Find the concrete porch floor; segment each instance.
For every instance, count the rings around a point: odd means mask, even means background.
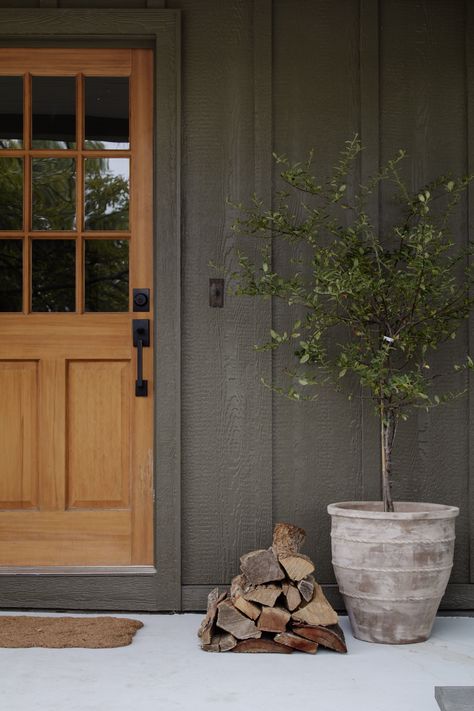
[[[6,711],[165,711],[259,710],[287,711],[291,709],[312,708],[325,711],[440,711],[433,695],[435,686],[459,686],[474,685],[474,618],[438,617],[431,638],[427,643],[394,647],[359,642],[352,637],[347,618],[341,618],[350,653],[343,656],[321,649],[316,656],[297,653],[290,655],[211,654],[199,650],[196,632],[202,616],[197,614],[169,615],[123,614],[141,620],[146,624],[129,647],[105,650],[63,649],[0,649],[0,709]]]

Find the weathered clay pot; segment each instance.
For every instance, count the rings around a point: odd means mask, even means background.
[[[332,519],[332,553],[335,575],[347,609],[355,637],[362,640],[390,644],[401,644],[425,641],[429,637],[438,607],[447,585],[452,567],[455,535],[455,518],[459,512],[458,507],[433,504],[400,502],[395,504],[395,513],[384,513],[382,502],[343,502],[329,505],[327,510]]]

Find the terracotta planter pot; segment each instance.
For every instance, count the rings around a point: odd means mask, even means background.
[[[438,607],[447,585],[452,567],[455,535],[455,519],[459,512],[457,507],[434,504],[400,502],[395,504],[395,513],[384,513],[382,502],[342,502],[327,506],[332,520],[331,536],[333,564],[337,581],[347,609],[355,638],[367,641],[391,644],[401,644],[425,641],[429,637]]]

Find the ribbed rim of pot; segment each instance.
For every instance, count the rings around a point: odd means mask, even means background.
[[[379,501],[370,501],[366,502],[356,501],[348,501],[328,505],[327,510],[331,516],[337,516],[355,518],[407,520],[438,519],[455,518],[459,513],[459,508],[454,506],[438,504],[418,502],[394,502],[395,512],[383,512],[383,502]]]

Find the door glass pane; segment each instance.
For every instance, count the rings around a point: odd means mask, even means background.
[[[76,245],[74,240],[64,240],[60,239],[50,240],[34,239],[32,243],[32,312],[66,312],[75,311],[75,257]]]
[[[0,78],[0,148],[21,148],[23,143],[23,77],[11,77],[5,76]]]
[[[32,163],[32,229],[37,230],[74,230],[76,226],[76,204],[75,200],[76,184],[76,170],[75,159],[50,157],[46,158],[33,158]]]
[[[85,230],[127,230],[129,225],[129,158],[87,158],[85,162]]]
[[[85,82],[85,149],[129,149],[129,77],[86,77]]]
[[[0,230],[20,230],[23,226],[23,159],[10,157],[0,157]]]
[[[23,258],[22,247],[23,243],[21,239],[6,239],[0,241],[0,312],[18,312],[22,310],[22,290]]]
[[[76,148],[76,82],[75,77],[32,77],[32,148],[44,148],[57,149]]]
[[[85,310],[90,312],[105,311],[128,311],[129,307],[129,245],[127,240],[101,240],[85,240]]]

